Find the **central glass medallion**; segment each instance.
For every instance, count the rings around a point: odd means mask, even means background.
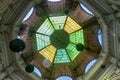
[[[70,41],[69,40],[69,34],[63,30],[55,30],[50,37],[51,44],[54,46],[58,49],[66,48]]]

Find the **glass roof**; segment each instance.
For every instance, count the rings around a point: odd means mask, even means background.
[[[76,31],[80,29],[81,28],[83,28],[77,24],[74,20],[69,17],[68,17],[65,25],[64,30],[69,33],[75,32]]]
[[[69,43],[69,44],[66,49],[68,53],[68,55],[69,55],[71,60],[73,61],[75,58],[80,52],[76,50],[76,45],[72,43]]]
[[[50,45],[46,47],[39,52],[41,54],[47,59],[51,61],[52,62],[54,58],[56,52],[56,48],[54,46]]]
[[[36,31],[39,33],[43,35],[43,34],[46,35],[51,35],[53,33],[54,29],[52,26],[51,21],[50,23],[49,19],[46,19],[39,29]]]
[[[76,23],[73,19],[67,16],[59,16],[55,17],[50,17],[45,20],[41,26],[40,25],[36,33],[36,37],[37,49],[41,55],[45,57],[47,59],[51,61],[49,62],[60,63],[66,63],[74,60],[78,54],[82,53],[81,52],[76,50],[76,45],[80,43],[84,45],[84,39],[82,27]]]
[[[50,19],[52,23],[52,25],[55,25],[53,26],[56,30],[60,29],[63,29],[66,19],[66,16],[62,16],[58,17],[50,17]]]
[[[67,53],[65,49],[59,49],[58,48],[57,53],[55,57],[55,61],[53,62],[57,63],[70,62],[69,55],[68,57]]]

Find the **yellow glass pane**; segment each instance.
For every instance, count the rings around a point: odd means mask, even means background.
[[[66,22],[66,26],[65,24],[64,30],[68,33],[71,33],[76,31],[80,29],[81,28],[83,28],[81,26],[77,24],[74,20],[69,17],[68,18]]]
[[[40,51],[39,53],[45,57],[47,59],[51,61],[49,62],[52,62],[54,58],[55,52],[56,54],[56,48],[52,45],[50,45]]]

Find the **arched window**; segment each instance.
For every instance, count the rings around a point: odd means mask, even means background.
[[[34,65],[34,71],[32,71],[40,77],[42,77],[41,71],[36,67]]]
[[[25,21],[31,16],[34,10],[34,8],[33,6],[27,14],[22,21],[24,22]]]
[[[82,4],[80,3],[81,8],[87,13],[93,16],[95,15]]]
[[[98,60],[94,59],[90,61],[85,68],[85,73],[87,73],[90,69],[96,62]]]
[[[61,76],[56,79],[57,80],[74,80],[69,76]]]
[[[98,32],[98,40],[100,45],[102,45],[102,39],[101,28]]]
[[[58,2],[63,0],[49,0],[47,1],[54,2]]]

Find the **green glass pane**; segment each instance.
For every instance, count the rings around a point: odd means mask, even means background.
[[[50,19],[53,25],[56,30],[63,29],[66,19],[66,16],[61,16],[57,17],[50,17]]]
[[[65,49],[58,49],[57,52],[57,54],[56,54],[54,63],[61,63],[70,62],[70,60],[67,54]]]
[[[45,20],[45,21],[40,27],[37,31],[39,33],[46,34],[47,35],[51,35],[53,33],[54,29],[48,19]]]
[[[37,50],[39,50],[50,44],[50,41],[49,36],[42,35],[40,34],[36,34],[36,38],[37,46]]]
[[[66,49],[68,54],[69,54],[70,57],[72,61],[74,60],[76,56],[81,52],[76,50],[76,45],[71,43],[70,42]]]
[[[83,30],[80,30],[71,34],[70,35],[70,42],[77,44],[80,43],[84,44],[84,41]]]

